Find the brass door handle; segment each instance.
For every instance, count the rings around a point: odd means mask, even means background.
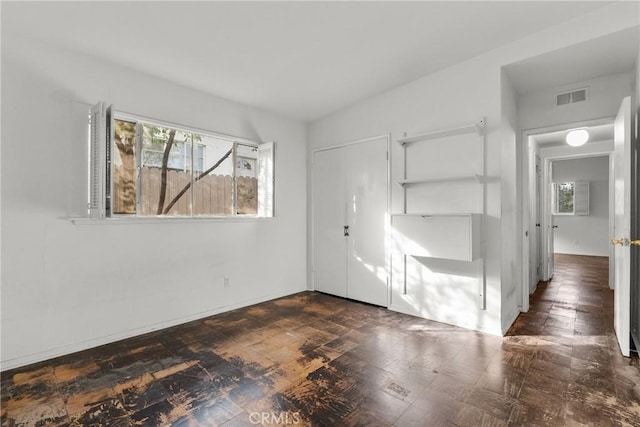
[[[615,238],[610,241],[613,245],[630,246],[640,246],[640,240],[630,240],[625,238],[621,238],[617,239]]]

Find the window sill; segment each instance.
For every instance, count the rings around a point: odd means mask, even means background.
[[[207,223],[234,222],[255,222],[275,219],[272,217],[267,218],[261,217],[171,217],[124,217],[94,218],[80,217],[70,218],[66,218],[75,225],[104,225],[127,224],[160,224]]]

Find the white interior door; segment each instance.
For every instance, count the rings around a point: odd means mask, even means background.
[[[388,194],[387,157],[388,143],[386,137],[364,143],[356,144],[347,147],[347,195],[349,199],[347,205],[347,222],[349,229],[347,256],[347,297],[353,299],[383,306],[388,306],[388,282],[386,262],[385,239],[388,221]]]
[[[554,192],[552,191],[553,187],[553,162],[549,161],[546,168],[545,185],[545,199],[544,203],[545,209],[545,218],[546,250],[544,262],[546,267],[544,280],[549,280],[553,277],[554,271],[554,234],[555,226],[553,222],[553,214]]]
[[[316,151],[313,156],[313,284],[315,290],[339,296],[346,297],[346,289],[347,273],[346,269],[347,241],[344,235],[344,228],[346,224],[346,184],[344,150],[338,149]]]
[[[614,266],[615,270],[614,279],[614,326],[621,352],[625,356],[630,356],[630,280],[631,264],[630,259],[631,215],[631,112],[630,97],[625,97],[614,122],[614,233],[615,239],[611,243],[615,244],[614,255]]]

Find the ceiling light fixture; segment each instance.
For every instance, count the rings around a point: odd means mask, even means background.
[[[589,138],[589,132],[585,129],[575,129],[569,131],[566,136],[566,141],[568,145],[575,147],[582,146],[587,142]]]

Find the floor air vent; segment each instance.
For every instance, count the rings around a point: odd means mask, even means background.
[[[568,92],[561,93],[556,95],[556,106],[566,105],[568,104],[585,101],[587,98],[587,88],[582,88],[584,89],[580,89]]]

